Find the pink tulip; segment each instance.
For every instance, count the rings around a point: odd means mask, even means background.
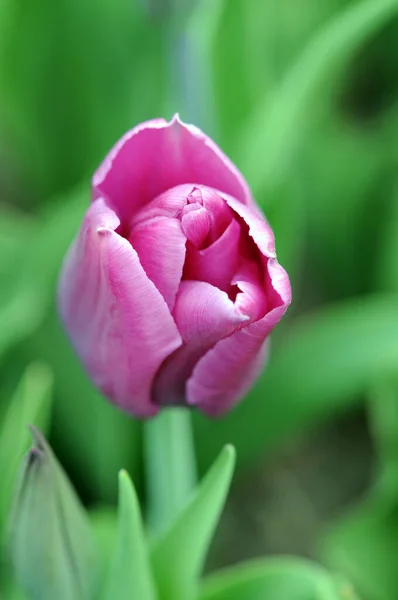
[[[276,260],[273,232],[253,200],[244,178],[216,144],[197,128],[183,123],[175,116],[170,123],[158,118],[139,125],[125,134],[109,153],[93,177],[93,200],[85,216],[79,235],[70,248],[60,279],[59,300],[61,316],[79,356],[94,382],[106,396],[126,411],[141,417],[153,416],[161,406],[174,404],[195,406],[212,417],[220,415],[236,403],[248,391],[264,365],[269,334],[284,314],[291,300],[289,277]]]

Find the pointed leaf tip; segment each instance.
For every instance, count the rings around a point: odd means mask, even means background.
[[[131,600],[131,598],[138,598],[144,600],[156,600],[157,596],[148,559],[148,549],[142,521],[139,502],[134,485],[127,471],[123,469],[118,473],[119,493],[118,530],[112,566],[107,583],[104,600],[112,600],[116,597],[120,600]]]
[[[176,600],[189,600],[194,599],[198,589],[199,578],[214,531],[216,527],[228,493],[235,463],[235,448],[231,445],[226,445],[198,487],[189,503],[172,525],[158,540],[153,549],[152,556],[152,563],[159,592],[162,596]]]
[[[29,424],[28,427],[32,436],[34,444],[39,448],[43,450],[46,449],[47,443],[42,433],[37,427],[32,424]]]

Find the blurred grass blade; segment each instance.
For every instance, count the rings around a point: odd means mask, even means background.
[[[375,263],[374,283],[379,290],[398,293],[398,270],[397,266],[398,248],[398,190],[396,190],[388,205],[389,210],[383,226],[383,231],[380,237],[380,243],[378,251],[378,259]]]
[[[85,183],[72,191],[54,200],[55,207],[40,216],[40,223],[33,230],[30,236],[20,242],[23,251],[22,260],[14,266],[16,274],[12,283],[8,278],[7,287],[11,288],[4,301],[0,303],[0,356],[11,347],[35,331],[40,325],[56,293],[55,288],[60,266],[69,244],[78,230],[85,208],[89,201],[89,185]]]
[[[323,557],[331,567],[347,574],[366,598],[377,600],[388,600],[395,597],[398,586],[398,578],[396,566],[396,558],[398,551],[398,503],[397,499],[398,471],[398,383],[396,376],[379,381],[371,390],[369,401],[369,422],[378,460],[379,466],[375,483],[365,501],[329,527],[322,544]]]
[[[118,517],[116,507],[97,503],[96,507],[90,509],[89,516],[91,526],[95,539],[95,543],[99,561],[99,572],[100,574],[99,589],[101,589],[103,594],[107,591],[104,584],[109,574],[114,548],[115,548],[118,534]]]
[[[314,113],[314,109],[326,101],[325,93],[316,94],[322,81],[327,94],[329,92],[331,80],[364,42],[398,12],[398,0],[363,0],[349,5],[327,23],[309,42],[295,63],[286,74],[282,82],[270,100],[268,92],[265,102],[254,111],[236,142],[236,150],[237,162],[249,181],[255,193],[271,202],[274,190],[286,174],[286,169],[297,141]]]
[[[53,378],[51,372],[45,365],[37,363],[28,367],[10,404],[0,428],[0,471],[1,475],[0,498],[0,531],[6,520],[14,482],[22,456],[28,449],[30,442],[30,436],[27,426],[31,424],[46,428],[49,418]]]
[[[113,2],[98,2],[94,0],[52,2],[48,0],[39,0],[33,4],[20,0],[2,0],[0,26],[0,113],[17,160],[32,192],[25,195],[26,201],[32,203],[43,197],[49,198],[55,193],[65,191],[90,173],[108,149],[131,124],[134,109],[151,111],[152,97],[136,94],[136,79],[145,89],[148,70],[152,67],[152,80],[161,56],[152,52],[159,44],[142,12],[134,9],[136,2],[117,0]],[[133,61],[139,53],[140,61]]]
[[[53,197],[51,205],[39,215],[40,223],[32,240],[26,259],[23,275],[28,282],[36,289],[40,290],[45,312],[56,293],[55,289],[59,271],[64,257],[69,246],[73,239],[77,235],[84,213],[90,203],[90,183],[85,181],[78,186],[73,188],[66,193]]]
[[[9,348],[32,332],[40,318],[41,310],[38,296],[29,287],[25,286],[21,280],[21,274],[31,241],[34,237],[37,228],[35,223],[21,214],[7,210],[0,210],[0,362],[2,356]]]
[[[33,220],[28,218],[22,213],[1,208],[0,211],[0,281],[7,277],[15,276],[16,266],[23,257],[28,245],[29,239],[34,233],[36,226]],[[2,285],[0,289],[0,301],[7,287]]]
[[[330,527],[322,544],[322,557],[324,562],[332,568],[347,575],[364,598],[375,600],[390,600],[395,597],[398,586],[398,578],[396,566],[396,558],[398,551],[398,538],[397,505],[396,501],[387,511],[385,506],[381,506],[377,500],[372,499],[352,511],[338,522],[334,522]]]
[[[31,600],[91,600],[96,583],[97,573],[96,556],[93,540],[85,512],[67,478],[46,441],[39,431],[33,428],[35,444],[26,458],[20,480],[10,521],[11,551],[17,579]]]
[[[7,351],[35,331],[42,318],[42,307],[39,295],[33,290],[27,287],[20,287],[16,289],[10,299],[2,306],[0,306],[0,362]]]
[[[214,47],[221,24],[221,17],[227,0],[202,0],[196,3],[185,29],[184,39],[186,47],[180,54],[180,61],[182,61],[182,76],[185,86],[186,111],[181,115],[189,121],[193,122],[204,130],[210,135],[216,135],[218,118],[214,113],[215,104],[214,91],[214,72],[213,59]],[[189,53],[190,62],[186,59]]]
[[[386,379],[373,387],[369,394],[368,409],[369,425],[380,471],[373,492],[374,496],[384,503],[390,506],[397,501],[398,477],[398,379]]]
[[[121,471],[119,475],[119,514],[118,535],[114,558],[109,579],[106,585],[106,592],[102,600],[131,600],[135,598],[142,600],[156,600],[157,596],[155,589],[148,557],[148,550],[137,495],[132,483],[126,471]]]
[[[354,299],[325,308],[296,321],[277,348],[271,350],[270,363],[257,383],[244,400],[233,412],[215,424],[197,415],[196,419],[198,456],[202,467],[208,463],[217,446],[227,440],[236,445],[239,459],[246,462],[285,439],[287,435],[301,431],[310,425],[346,410],[377,381],[396,372],[398,361],[398,304],[396,295],[375,295],[364,298]]]
[[[210,543],[228,492],[235,462],[235,452],[232,446],[226,446],[221,453],[197,489],[192,499],[173,524],[155,543],[152,554],[152,563],[160,597],[176,600],[191,600],[196,598],[200,575]]]
[[[242,564],[216,573],[204,580],[199,600],[262,600],[267,598],[274,600],[358,600],[351,585],[338,582],[329,572],[314,563],[302,559],[286,557],[277,558],[267,558]]]

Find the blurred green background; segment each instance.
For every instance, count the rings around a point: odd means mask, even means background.
[[[279,259],[291,276],[294,298],[290,312],[273,337],[270,365],[243,403],[225,419],[213,422],[195,414],[195,439],[200,470],[206,470],[225,441],[237,445],[239,470],[209,563],[219,565],[266,553],[294,553],[315,558],[351,579],[365,600],[390,600],[398,596],[398,295],[398,0],[60,0],[0,0],[0,425],[36,419],[47,428],[51,442],[86,503],[91,507],[115,503],[119,467],[128,468],[143,495],[141,424],[122,415],[93,389],[63,335],[55,310],[56,281],[62,259],[89,202],[91,174],[112,144],[129,128],[143,120],[179,112],[183,120],[195,123],[212,136],[243,172],[274,229]],[[7,506],[14,464],[25,444],[4,435],[0,450],[0,506]],[[52,394],[52,409],[36,414],[35,396]],[[27,397],[19,414],[12,403]]]

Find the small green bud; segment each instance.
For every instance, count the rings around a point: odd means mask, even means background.
[[[24,462],[11,516],[10,527],[11,553],[17,579],[30,600],[87,600],[92,597],[96,576],[96,560],[93,540],[85,512],[67,477],[48,444],[40,432],[32,428],[35,444],[28,454]]]

